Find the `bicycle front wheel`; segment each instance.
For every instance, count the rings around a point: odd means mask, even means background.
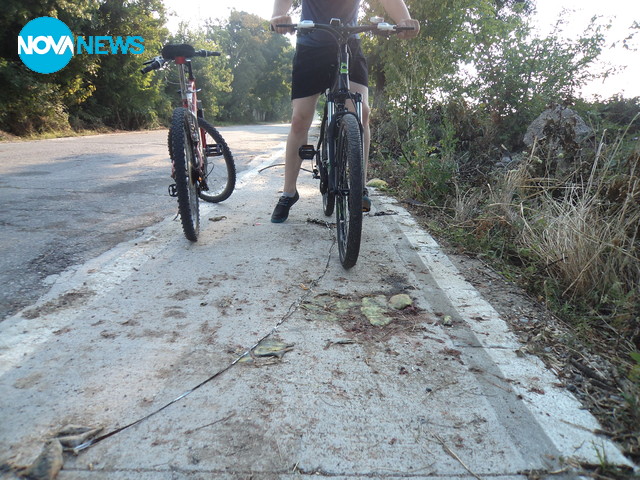
[[[203,146],[203,151],[205,158],[204,180],[200,185],[200,189],[199,194],[200,198],[208,202],[217,203],[226,200],[232,193],[235,187],[236,181],[236,169],[233,156],[226,142],[218,130],[202,118],[198,118],[199,127],[206,132],[205,139]]]
[[[169,135],[169,148],[174,167],[177,197],[180,217],[185,237],[192,242],[197,241],[199,230],[199,211],[196,160],[187,110],[183,108],[176,108],[173,113]]]
[[[355,265],[359,255],[362,227],[363,161],[363,152],[361,132],[357,118],[347,113],[340,121],[337,136],[335,165],[336,179],[336,214],[337,238],[341,263],[346,270]]]

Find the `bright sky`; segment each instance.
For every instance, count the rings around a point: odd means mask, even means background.
[[[610,42],[623,40],[634,20],[640,23],[640,1],[636,0],[536,0],[538,13],[536,17],[541,33],[548,33],[551,27],[557,20],[563,10],[569,11],[562,16],[567,23],[565,29],[568,37],[576,36],[585,30],[591,17],[595,15],[602,16],[604,20],[611,20],[612,26],[609,35]],[[195,26],[206,18],[226,19],[232,9],[253,13],[267,19],[272,16],[273,0],[163,0],[169,11],[178,12],[188,11],[189,15],[180,14],[176,17],[172,17],[169,23],[169,29],[175,30],[180,20],[187,21]],[[605,98],[621,92],[627,97],[640,97],[640,51],[634,52],[626,51],[620,47],[603,52],[602,58],[615,65],[627,66],[621,74],[608,78],[604,84],[600,82],[587,87],[584,93],[588,95],[597,94]],[[638,37],[633,43],[640,48],[640,31]]]

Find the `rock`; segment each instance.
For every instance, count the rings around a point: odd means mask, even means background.
[[[526,132],[523,141],[542,161],[542,170],[536,173],[547,176],[554,175],[559,176],[571,171],[574,161],[578,155],[584,142],[593,135],[593,131],[575,111],[563,106],[556,106],[546,110],[530,124]]]
[[[392,319],[385,315],[387,304],[387,299],[383,296],[378,296],[374,297],[366,297],[362,299],[361,311],[373,326],[385,326],[389,324]]]
[[[569,130],[572,134],[573,138],[577,143],[581,143],[593,134],[593,131],[575,111],[569,108],[558,105],[552,108],[547,109],[534,120],[528,128],[523,139],[525,145],[531,147],[536,139],[540,140],[546,139],[554,133],[558,133],[561,128],[564,131]]]
[[[381,179],[376,178],[367,182],[367,186],[369,186],[380,190],[384,190],[388,189],[389,186],[387,182]]]
[[[402,310],[412,305],[413,301],[409,295],[405,294],[399,294],[392,296],[389,300],[389,305],[394,309],[398,310]]]

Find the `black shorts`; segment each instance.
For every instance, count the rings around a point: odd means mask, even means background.
[[[296,52],[293,62],[292,77],[292,99],[308,97],[323,92],[332,87],[337,69],[338,55],[337,47],[313,47],[302,45],[297,45]],[[368,87],[368,73],[367,62],[360,47],[360,40],[349,41],[350,51],[349,80]]]

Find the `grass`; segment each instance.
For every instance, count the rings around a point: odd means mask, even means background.
[[[454,185],[446,193],[439,189],[434,199],[425,189],[432,183],[423,181],[430,172],[414,168],[418,160],[413,159],[412,169],[403,169],[404,162],[372,161],[372,173],[388,181],[399,198],[421,199],[427,206],[430,202],[438,207],[424,211],[432,225],[438,225],[435,235],[444,235],[449,243],[476,255],[481,255],[509,279],[517,281],[556,314],[568,327],[574,337],[564,351],[583,349],[613,365],[613,374],[606,380],[615,385],[615,400],[605,409],[598,404],[594,411],[604,425],[623,446],[628,456],[640,462],[640,311],[640,141],[624,131],[616,139],[603,133],[591,148],[584,148],[574,162],[575,170],[553,175],[545,175],[545,163],[552,159],[544,144],[523,156],[515,169],[503,170],[494,169],[485,180],[464,183],[456,177],[436,176],[440,185]],[[433,166],[434,158],[424,159]],[[417,170],[421,174],[408,179]]]

